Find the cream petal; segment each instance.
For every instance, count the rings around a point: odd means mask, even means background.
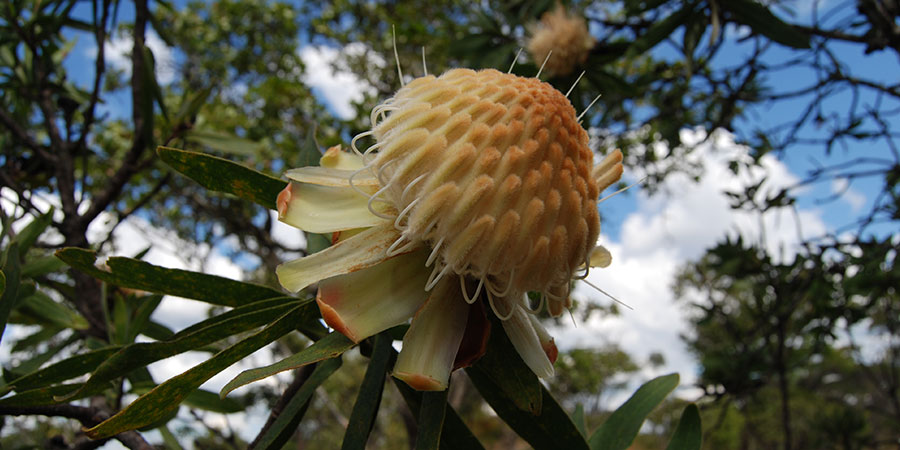
[[[371,267],[322,280],[318,287],[317,302],[323,317],[328,325],[356,342],[386,329],[403,323],[415,313],[426,297],[424,286],[430,271],[424,264],[427,254],[425,250],[420,250],[391,258]]]
[[[350,187],[326,186],[292,181],[279,195],[277,204],[280,221],[309,232],[326,233],[356,228],[368,227],[384,223],[385,220],[374,215],[368,208],[368,198]],[[373,204],[373,207],[383,206],[383,203]]]
[[[362,157],[353,152],[342,151],[340,145],[335,145],[327,150],[320,159],[320,166],[322,167],[347,170],[356,170],[361,169],[365,165]]]
[[[417,390],[432,391],[443,390],[447,388],[457,353],[465,331],[470,305],[464,301],[459,288],[459,282],[456,276],[447,276],[434,288],[426,301],[416,314],[409,329],[403,339],[403,347],[394,366],[393,376],[402,380]]]
[[[292,292],[298,292],[311,284],[324,279],[360,270],[378,264],[390,258],[386,254],[386,250],[400,235],[391,223],[382,221],[379,225],[370,228],[317,253],[279,265],[276,269],[276,273],[280,282],[285,289]]]
[[[602,246],[597,245],[592,251],[590,255],[589,262],[591,267],[596,267],[603,268],[608,267],[611,263],[612,258],[611,254],[608,249]]]
[[[346,170],[335,168],[308,166],[288,170],[284,175],[289,179],[297,182],[308,183],[323,186],[346,187],[351,187],[351,177],[353,186],[364,188],[368,188],[369,193],[375,193],[379,184],[378,180],[374,175],[371,170]]]
[[[551,377],[554,373],[553,365],[543,347],[533,324],[528,314],[521,307],[517,306],[509,319],[501,322],[508,337],[515,348],[523,360],[536,375],[542,378]]]
[[[542,347],[550,362],[552,365],[557,360],[559,352],[554,339],[545,329],[535,315],[529,314],[528,316],[537,335]]]

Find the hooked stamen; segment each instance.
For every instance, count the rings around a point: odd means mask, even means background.
[[[440,248],[444,241],[445,237],[441,237],[441,239],[435,244],[431,253],[427,259],[425,265],[427,267],[431,265],[434,262]]]
[[[509,313],[505,316],[500,314],[495,304],[495,300],[491,293],[488,289],[488,301],[491,308],[495,315],[502,321],[506,321],[510,319],[515,312],[516,305],[511,306]]]
[[[443,277],[448,271],[452,267],[448,264],[445,264],[443,268],[442,268],[435,278],[435,274],[440,267],[440,263],[438,263],[433,270],[429,277],[425,287],[426,292],[430,291]]]
[[[482,277],[479,282],[475,292],[472,297],[469,297],[465,281],[465,277],[459,276],[460,282],[461,291],[465,300],[467,304],[471,304],[476,301],[486,280]]]
[[[581,280],[599,292],[605,295],[616,302],[624,306],[630,310],[633,310],[633,308],[627,304],[619,300],[613,296],[597,286],[587,280],[587,279]]]

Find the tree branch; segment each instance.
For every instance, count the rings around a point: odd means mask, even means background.
[[[16,406],[0,406],[0,416],[5,415],[39,415],[53,417],[62,417],[77,420],[85,427],[91,427],[109,418],[109,414],[96,407],[87,407],[68,404],[58,404],[56,405],[15,407]],[[115,436],[115,438],[128,448],[138,450],[151,450],[155,449],[136,431],[126,431]]]

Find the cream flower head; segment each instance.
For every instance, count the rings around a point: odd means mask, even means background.
[[[530,27],[531,37],[526,45],[534,62],[540,63],[546,60],[544,69],[550,76],[564,76],[570,74],[577,67],[585,62],[591,49],[595,46],[596,40],[589,32],[584,18],[569,14],[560,4],[555,9],[544,13],[539,22]]]
[[[589,267],[609,265],[609,252],[596,245],[600,227],[597,206],[599,192],[618,180],[622,172],[621,153],[616,151],[595,166],[587,137],[569,100],[548,83],[491,70],[454,69],[438,77],[426,76],[412,81],[372,112],[373,129],[356,137],[351,144],[354,154],[333,147],[322,157],[321,166],[288,170],[291,183],[278,198],[279,219],[306,231],[333,234],[335,245],[321,252],[279,266],[277,274],[284,288],[296,292],[318,281],[317,301],[326,323],[356,342],[413,318],[393,373],[418,390],[445,390],[452,369],[473,363],[484,351],[490,322],[484,317],[488,306],[499,319],[516,350],[539,377],[551,376],[557,347],[534,316],[546,304],[551,315],[558,316],[569,304],[570,281],[585,276]],[[356,140],[370,136],[377,141],[363,153],[356,150]],[[526,293],[538,292],[541,299],[535,306]]]

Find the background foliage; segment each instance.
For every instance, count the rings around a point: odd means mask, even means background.
[[[667,397],[678,377],[660,377],[646,384],[616,413],[598,400],[604,394],[638,386],[629,379],[660,361],[636,361],[618,348],[576,349],[560,356],[557,376],[544,386],[529,378],[519,392],[506,389],[501,367],[522,371],[520,360],[485,361],[455,376],[448,396],[416,393],[384,376],[394,354],[389,343],[401,330],[390,330],[335,358],[350,345],[320,326],[315,307],[305,298],[284,297],[272,275],[280,261],[322,248],[322,237],[276,239],[271,209],[283,169],[316,163],[321,148],[340,143],[368,127],[368,111],[400,86],[393,60],[390,27],[395,26],[400,65],[420,74],[422,46],[431,74],[453,67],[508,69],[534,22],[553,2],[379,2],[340,0],[326,4],[269,2],[53,1],[12,0],[0,7],[0,182],[3,196],[0,271],[0,323],[26,332],[2,335],[12,357],[2,363],[0,444],[5,448],[92,448],[114,438],[129,448],[146,448],[150,440],[174,448],[362,447],[387,448],[425,445],[550,448],[568,438],[574,447],[626,448],[635,436],[637,448],[696,448],[692,433],[704,418],[705,448],[896,448],[900,423],[900,328],[897,297],[896,232],[900,211],[900,153],[897,149],[898,84],[869,79],[854,70],[854,55],[879,53],[900,57],[899,6],[893,1],[811,2],[808,21],[795,21],[791,3],[748,0],[632,0],[565,3],[586,17],[598,42],[581,69],[586,73],[570,96],[578,111],[604,93],[586,117],[602,148],[621,147],[629,166],[648,170],[645,188],[652,192],[673,172],[704,176],[700,167],[683,163],[695,147],[681,142],[682,129],[728,130],[753,158],[732,161],[735,175],[760,164],[764,154],[784,159],[798,151],[822,158],[841,152],[841,163],[819,165],[797,184],[773,191],[758,186],[730,194],[734,207],[760,216],[795,209],[803,189],[823,183],[869,181],[877,186],[873,203],[828,235],[812,237],[795,255],[773,255],[755,241],[724,241],[683,270],[675,290],[694,316],[685,339],[700,363],[698,409]],[[141,262],[145,252],[97,261],[97,255],[117,254],[116,229],[132,219],[173,233],[199,268],[214,248],[233,248],[247,270],[241,282],[196,272],[167,269]],[[301,49],[312,44],[342,51],[341,68],[357,74],[370,88],[347,120],[312,91],[305,74],[324,67],[306,67]],[[225,397],[198,388],[204,381],[254,352],[266,352],[288,369],[269,383],[258,383]],[[209,315],[180,330],[171,330],[152,315],[168,295],[209,303]],[[171,380],[155,380],[147,365],[189,351],[202,353],[202,362]],[[242,410],[269,418],[249,440],[219,416]],[[156,36],[177,55],[173,67],[160,67],[149,41]],[[791,112],[790,119],[773,125],[756,115],[760,104]],[[128,42],[127,65],[113,64],[110,42]],[[88,61],[72,53],[76,41],[94,42],[97,55]],[[531,77],[539,64],[523,57],[513,71]],[[564,92],[576,81],[577,73],[547,80]],[[808,84],[784,82],[787,70],[806,70]],[[611,311],[581,304],[578,316]],[[866,349],[873,339],[882,343],[876,355]],[[821,204],[833,208],[841,192]],[[491,348],[504,349],[502,334]],[[647,414],[653,426],[639,428]],[[661,142],[668,152],[651,151]]]

